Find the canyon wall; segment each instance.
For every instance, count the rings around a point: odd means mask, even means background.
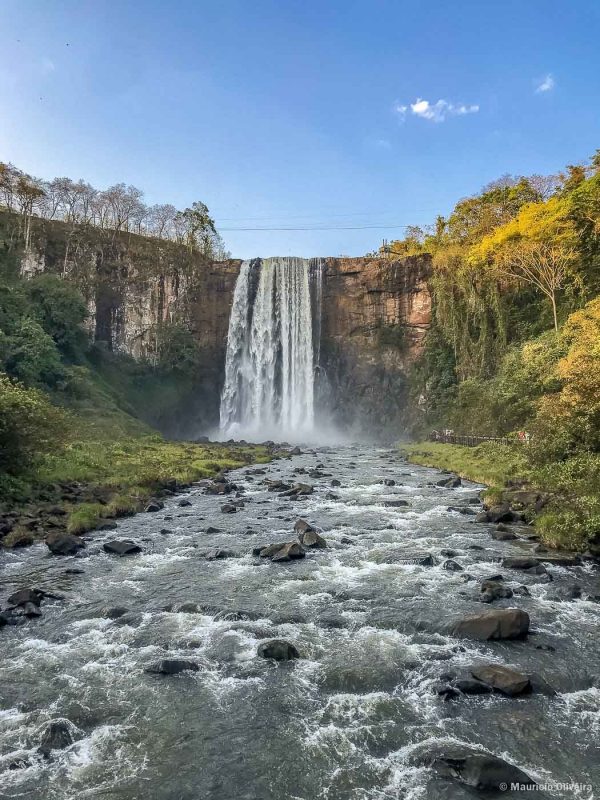
[[[241,260],[211,263],[175,243],[37,219],[33,227],[31,252],[21,257],[20,270],[29,276],[41,271],[53,272],[77,284],[88,302],[90,335],[108,349],[150,359],[155,356],[157,328],[164,323],[177,323],[191,332],[199,348],[199,366],[188,404],[189,419],[198,433],[217,423],[220,390],[222,386],[228,323],[234,288]],[[421,352],[431,316],[431,300],[427,284],[431,266],[427,255],[404,258],[327,258],[323,270],[321,344],[318,384],[340,426],[351,432],[401,431],[407,390],[407,372]]]

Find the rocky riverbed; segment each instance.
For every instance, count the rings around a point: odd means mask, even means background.
[[[0,591],[0,778],[6,798],[153,800],[281,800],[465,799],[498,789],[503,797],[525,796],[534,787],[536,797],[591,798],[600,782],[600,573],[593,562],[545,553],[515,517],[482,514],[478,487],[403,461],[394,450],[356,446],[301,452],[266,466],[242,468],[217,481],[200,484],[147,512],[76,541],[3,552]]]

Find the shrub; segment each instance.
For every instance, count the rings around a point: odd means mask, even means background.
[[[60,449],[64,445],[68,419],[65,413],[51,404],[40,391],[27,388],[10,380],[8,376],[0,373],[0,470],[13,474],[18,474],[28,470],[43,454]]]
[[[20,380],[30,386],[43,386],[54,387],[64,375],[59,353],[53,340],[34,319],[25,317],[18,324],[13,334],[7,337],[4,342],[5,357],[4,364],[6,372],[11,376]]]

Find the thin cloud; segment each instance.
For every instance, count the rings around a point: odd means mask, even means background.
[[[555,81],[552,75],[549,73],[541,79],[537,81],[535,92],[538,93],[543,93],[551,91],[555,86]]]
[[[418,117],[424,119],[437,123],[441,123],[451,116],[461,116],[479,112],[479,105],[473,104],[468,105],[463,103],[457,104],[441,99],[433,103],[425,99],[417,98],[417,100],[408,106],[395,103],[394,110],[403,122],[408,113]]]

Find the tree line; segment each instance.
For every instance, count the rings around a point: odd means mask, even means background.
[[[35,217],[66,222],[70,226],[90,226],[116,233],[131,233],[175,242],[208,258],[219,260],[230,257],[206,205],[199,201],[184,210],[178,210],[171,204],[145,205],[143,192],[134,186],[121,183],[99,190],[83,180],[75,181],[66,177],[59,177],[47,181],[31,176],[9,163],[0,162],[0,206],[20,217],[25,248],[30,249],[32,222]]]

